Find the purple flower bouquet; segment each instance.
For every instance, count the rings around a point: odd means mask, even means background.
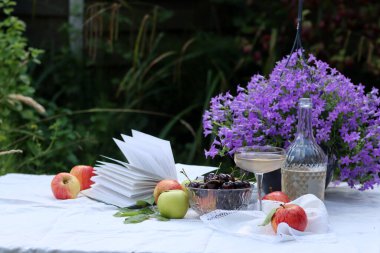
[[[300,51],[291,55],[287,67],[286,65],[289,56],[278,62],[268,78],[258,75],[254,75],[246,87],[237,86],[237,93],[235,97],[228,92],[212,98],[209,110],[205,111],[203,118],[204,136],[212,135],[211,147],[205,151],[206,157],[233,155],[236,148],[247,145],[272,145],[286,148],[294,138],[297,122],[297,104],[299,99],[303,97],[310,97],[313,102],[313,126],[317,142],[331,155],[335,155],[338,161],[339,173],[338,179],[348,182],[351,187],[365,190],[380,184],[379,174],[380,170],[380,112],[379,108],[380,102],[377,89],[373,88],[371,92],[366,94],[363,85],[355,85],[347,78],[326,63],[316,59],[312,54],[307,57],[307,67],[300,59]]]

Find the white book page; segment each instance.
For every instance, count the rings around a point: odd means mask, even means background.
[[[127,147],[129,148],[129,152],[138,152],[141,154],[138,158],[140,163],[145,161],[152,163],[152,172],[158,175],[162,178],[171,178],[175,175],[172,170],[174,164],[170,164],[168,159],[164,152],[163,153],[162,147],[158,143],[150,142],[143,140],[124,135],[123,137]],[[130,164],[135,165],[132,161]],[[137,167],[144,166],[142,165]]]
[[[132,198],[133,197],[137,196],[141,196],[145,194],[150,194],[150,196],[153,192],[154,188],[153,189],[149,187],[147,188],[139,188],[141,189],[134,188],[133,190],[129,189],[126,187],[115,183],[103,177],[95,177],[93,181],[105,188],[109,189],[118,193],[121,195]]]
[[[142,182],[138,184],[133,183],[133,184],[128,183],[124,181],[117,177],[106,175],[108,174],[99,174],[98,176],[94,176],[90,179],[93,181],[98,183],[100,182],[104,182],[102,181],[103,179],[107,180],[108,183],[116,184],[120,186],[121,187],[126,188],[126,190],[133,192],[138,190],[145,189],[143,190],[153,189],[157,183],[155,181],[154,183],[150,182]]]
[[[153,175],[148,175],[144,172],[135,168],[136,167],[130,166],[128,165],[127,167],[112,163],[102,162],[98,162],[98,164],[95,168],[107,169],[105,170],[110,170],[123,176],[128,177],[137,181],[138,180],[158,180],[157,176]]]
[[[98,175],[100,176],[95,176],[91,178],[95,183],[96,181],[97,180],[106,179],[108,183],[111,183],[119,185],[121,187],[125,188],[130,191],[138,191],[142,189],[145,190],[152,189],[153,192],[153,190],[157,183],[158,182],[142,182],[129,184],[117,177],[106,175]]]
[[[105,188],[100,185],[96,184],[93,184],[90,189],[85,190],[80,192],[86,196],[102,202],[120,207],[124,207],[132,205],[136,203],[136,199],[129,198],[118,193]]]
[[[108,185],[117,185],[117,187],[121,187],[122,188],[126,191],[128,191],[128,194],[122,194],[129,197],[131,190],[132,192],[132,187],[125,185],[125,183],[122,187],[119,183],[114,182],[116,181],[107,177],[99,176],[93,176],[91,180],[96,183],[103,186],[104,187],[111,189],[113,188]],[[117,192],[121,193],[118,191],[117,191]]]
[[[95,171],[95,176],[92,176],[91,179],[92,181],[96,182],[96,179],[100,177],[102,178],[106,178],[110,180],[118,182],[124,184],[126,187],[133,188],[134,184],[133,185],[133,180],[122,178],[124,177],[119,177],[118,175],[107,172],[104,170],[98,170],[100,171]]]
[[[170,163],[175,164],[173,153],[171,147],[171,145],[169,141],[158,138],[154,136],[150,135],[134,130],[132,130],[132,136],[138,139],[143,140],[150,142],[153,142],[159,144],[162,148],[162,150],[166,155],[169,159]]]
[[[131,141],[128,142],[130,143],[126,143],[116,139],[114,139],[116,143],[122,151],[128,160],[130,164],[141,169],[142,170],[156,175],[158,179],[166,178],[165,177],[165,173],[161,167],[159,165],[154,159],[146,150],[142,150],[138,148],[140,145],[135,142]]]
[[[137,196],[133,197],[128,197],[124,195],[123,195],[118,192],[99,184],[95,184],[95,189],[97,193],[100,192],[102,193],[102,196],[109,198],[109,196],[112,196],[111,202],[116,202],[120,203],[116,206],[123,207],[125,207],[136,204],[137,199],[138,200],[147,198],[151,196],[151,194],[141,193],[135,195]],[[105,201],[103,201],[107,203],[109,202]],[[91,187],[89,190],[92,189]]]
[[[112,158],[106,157],[108,156],[102,156],[105,158],[115,162],[119,165],[126,168],[127,169],[129,169],[128,172],[132,171],[132,172],[136,174],[136,173],[144,177],[149,178],[156,179],[157,177],[156,175],[150,172],[146,171],[143,170],[137,167],[132,165],[125,162],[120,161]],[[111,164],[115,164],[113,163],[108,163]],[[122,172],[125,173],[125,171]],[[97,161],[100,162],[102,161]],[[106,162],[101,162],[104,163]]]
[[[170,143],[169,141],[165,140],[134,130],[132,130],[132,137],[139,141],[143,141],[144,143],[153,144],[159,147],[162,154],[156,153],[154,154],[160,154],[159,158],[161,159],[165,159],[165,161],[163,165],[164,167],[167,171],[167,178],[177,179],[176,178],[175,167],[175,163],[173,154]],[[123,136],[123,140],[125,136],[126,135]]]
[[[156,183],[157,185],[158,180],[153,180],[155,181],[149,180],[144,180],[138,181],[122,176],[119,174],[113,173],[109,171],[102,169],[103,170],[98,170],[96,171],[96,175],[108,178],[110,178],[124,184],[128,185],[129,187],[150,186],[155,186]]]
[[[143,150],[152,157],[158,165],[158,169],[162,178],[171,178],[175,179],[175,173],[173,173],[174,163],[172,163],[165,152],[165,145],[162,145],[162,143],[153,141],[152,142],[153,138],[147,139],[139,139],[135,137],[125,136],[127,135],[122,135],[124,140],[128,145],[132,145],[140,150]]]

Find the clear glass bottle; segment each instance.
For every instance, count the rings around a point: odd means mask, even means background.
[[[313,135],[312,124],[312,103],[310,98],[302,98],[299,100],[298,121],[298,127],[294,142],[288,147],[285,164],[281,170],[282,184],[282,189],[292,200],[306,194],[310,193],[315,195],[322,200],[324,200],[326,174],[327,166],[327,157],[321,148],[317,143]]]

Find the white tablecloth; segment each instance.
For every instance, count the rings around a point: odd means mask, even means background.
[[[172,220],[168,222],[162,222],[151,220],[136,224],[123,224],[123,219],[113,217],[116,208],[82,197],[72,200],[56,200],[53,196],[50,189],[51,176],[41,176],[18,174],[8,174],[0,178],[0,252],[166,252],[184,253],[213,252],[217,253],[246,252],[274,252],[278,253],[295,252],[319,253],[328,252],[342,252],[346,253],[357,252],[365,253],[380,252],[380,189],[364,192],[349,189],[346,185],[327,189],[325,202],[328,209],[332,229],[339,240],[335,243],[321,243],[289,242],[273,244],[255,240],[223,234],[209,229],[200,220],[189,217],[183,220]]]

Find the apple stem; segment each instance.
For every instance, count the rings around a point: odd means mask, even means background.
[[[190,181],[190,184],[192,182],[190,178],[188,176],[183,168],[182,169],[180,172],[182,174]]]
[[[281,207],[285,208],[285,205],[284,204],[280,204]]]

